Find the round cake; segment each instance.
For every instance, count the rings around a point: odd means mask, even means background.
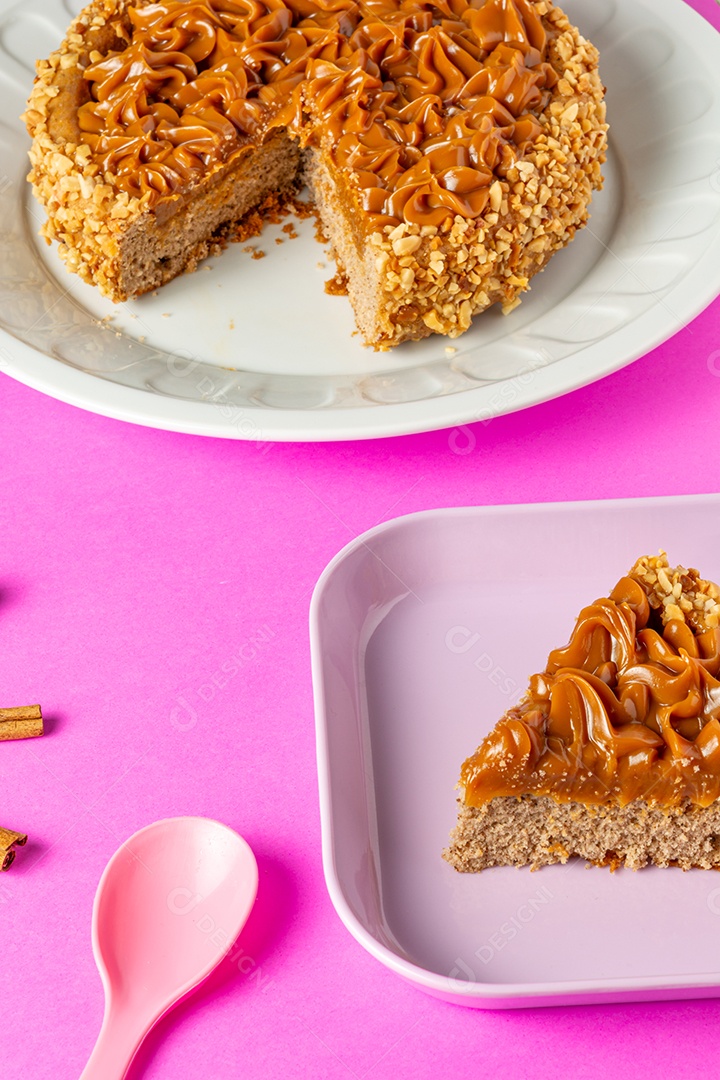
[[[499,301],[506,312],[516,305],[531,279],[586,221],[593,190],[601,188],[607,129],[597,51],[549,0],[167,0],[157,3],[95,0],[76,18],[57,52],[41,62],[25,117],[32,139],[30,181],[47,214],[45,238],[56,241],[67,267],[116,302],[136,297],[188,270],[231,238],[244,238],[259,214],[272,213],[303,184],[307,184],[366,344],[382,349],[437,332],[454,338],[468,328],[474,315]]]

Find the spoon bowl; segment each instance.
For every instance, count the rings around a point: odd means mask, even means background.
[[[257,893],[258,875],[256,860],[248,844],[230,828],[216,821],[197,817],[177,817],[156,822],[135,833],[111,858],[100,880],[93,909],[92,947],[105,991],[105,1013],[99,1038],[80,1080],[121,1080],[146,1034],[163,1015],[207,977],[228,952],[248,918]]]

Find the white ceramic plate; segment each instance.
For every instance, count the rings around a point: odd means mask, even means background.
[[[362,348],[353,334],[353,318],[346,299],[324,295],[323,282],[332,272],[308,222],[299,224],[300,239],[278,245],[279,229],[266,229],[260,242],[268,257],[255,261],[236,244],[196,274],[175,280],[154,296],[116,307],[64,270],[56,254],[36,238],[42,216],[24,181],[28,140],[18,119],[33,77],[34,60],[55,48],[79,0],[32,0],[7,8],[0,18],[0,91],[4,105],[0,130],[0,369],[60,399],[105,414],[161,428],[255,440],[325,440],[376,437],[462,424],[488,418],[557,396],[616,370],[675,333],[720,292],[720,92],[720,37],[681,0],[566,0],[567,12],[600,50],[612,131],[605,190],[595,199],[590,226],[567,249],[555,256],[523,304],[507,318],[491,309],[446,353],[447,340],[435,337],[379,355]]]
[[[337,913],[357,940],[388,967],[432,994],[460,1004],[499,1008],[622,1000],[714,996],[720,993],[720,876],[707,871],[649,868],[639,871],[587,868],[581,859],[539,870],[494,868],[475,875],[459,874],[440,858],[456,818],[455,788],[461,764],[504,711],[524,692],[530,674],[543,668],[550,649],[567,641],[580,608],[607,592],[640,555],[665,547],[671,560],[697,567],[710,579],[720,579],[720,495],[668,499],[439,510],[390,521],[354,540],[326,569],[316,588],[310,613],[325,876]]]

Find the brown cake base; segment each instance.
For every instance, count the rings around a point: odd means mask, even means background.
[[[243,157],[218,172],[206,183],[202,198],[194,198],[166,218],[160,213],[139,215],[119,238],[119,258],[120,278],[115,299],[128,299],[149,292],[184,272],[194,270],[201,260],[221,247],[227,239],[245,239],[247,234],[242,228],[246,216],[261,206],[281,206],[287,196],[295,190],[300,156],[299,148],[282,133],[277,133],[251,155]]]
[[[597,865],[626,866],[635,870],[647,865],[711,869],[720,867],[720,802],[705,808],[693,806],[665,810],[637,802],[624,806],[589,806],[574,802],[559,803],[551,798],[527,795],[519,797],[498,797],[478,808],[461,805],[457,826],[451,834],[451,845],[442,855],[460,872],[476,872],[492,866],[530,866],[534,869],[544,865],[567,862],[569,857],[576,855]]]

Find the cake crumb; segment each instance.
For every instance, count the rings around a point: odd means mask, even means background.
[[[279,238],[275,238],[275,243],[276,245],[280,245],[284,243],[284,239],[281,237],[277,237]]]
[[[299,219],[303,220],[316,215],[315,207],[311,203],[301,200],[296,196],[292,196],[286,201],[287,209],[295,214]]]
[[[165,312],[161,314],[163,318],[167,318],[171,317],[171,314],[169,312]]]
[[[287,223],[282,227],[282,231],[291,239],[297,238],[299,234],[292,223]]]
[[[347,295],[347,279],[345,274],[342,270],[338,269],[332,278],[325,282],[324,288],[326,293],[330,295]]]
[[[230,331],[235,329],[235,324],[234,319],[231,318],[229,322],[229,327]]]
[[[315,238],[319,243],[323,245],[328,243],[328,238],[325,233],[319,215],[315,214],[315,227],[314,232]]]
[[[261,259],[265,257],[266,252],[260,249],[257,249],[252,252],[251,258],[255,260]]]
[[[322,270],[326,269],[326,265],[324,262],[318,261],[316,264],[317,269]]]
[[[445,346],[444,351],[446,356],[451,357],[455,355],[458,351],[456,347],[450,346]]]

